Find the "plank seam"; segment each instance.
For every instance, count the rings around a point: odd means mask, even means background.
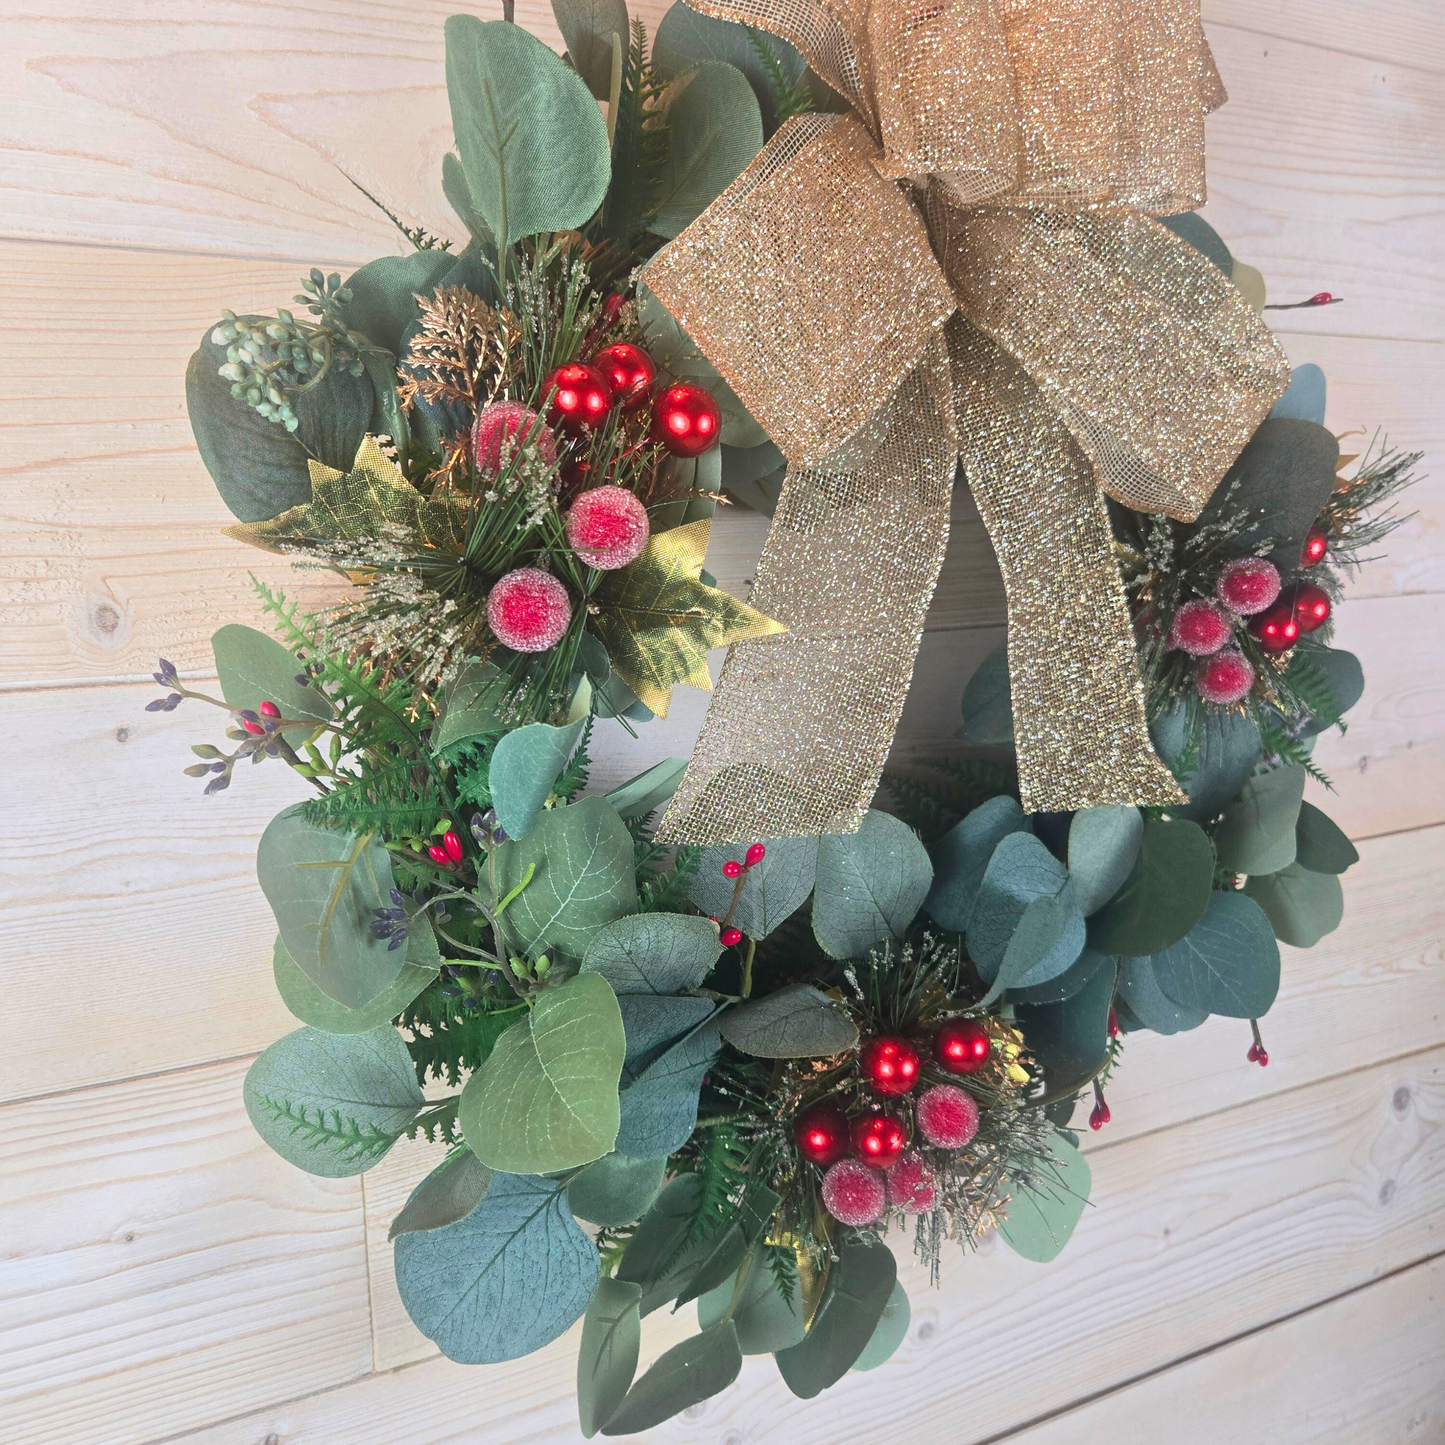
[[[1315,42],[1231,22],[1215,21],[1204,17],[1204,24],[1211,29],[1233,32],[1276,41],[1312,51],[1335,55],[1369,64],[1387,66],[1422,76],[1431,76],[1445,73],[1440,67],[1413,65],[1399,60]]]

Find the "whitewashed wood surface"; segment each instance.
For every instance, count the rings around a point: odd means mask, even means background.
[[[403,247],[343,171],[413,222],[454,231],[438,182],[447,136],[439,0],[58,0],[44,7],[0,0],[0,717],[7,742],[0,859],[0,1439],[15,1445],[553,1445],[577,1440],[570,1373],[575,1332],[523,1363],[467,1369],[439,1359],[399,1309],[384,1231],[430,1151],[407,1145],[361,1181],[316,1181],[272,1156],[248,1129],[238,1089],[250,1057],[291,1025],[270,984],[268,915],[252,874],[255,837],[294,793],[290,777],[265,769],[211,801],[179,773],[209,717],[144,713],[156,654],[203,673],[215,626],[255,618],[248,574],[284,580],[285,566],[218,535],[227,518],[191,444],[181,388],[185,358],[220,306],[274,307],[310,263],[350,265]],[[895,1431],[956,1445],[1248,1440],[1289,1445],[1445,1442],[1445,150],[1445,14],[1436,0],[1204,0],[1209,32],[1233,101],[1209,123],[1212,220],[1283,301],[1330,289],[1345,305],[1273,315],[1293,360],[1326,368],[1333,428],[1377,427],[1428,455],[1409,521],[1354,583],[1338,632],[1364,660],[1368,687],[1347,733],[1320,746],[1338,794],[1322,801],[1361,844],[1344,926],[1314,951],[1287,950],[1281,998],[1265,1024],[1271,1067],[1247,1066],[1245,1026],[1220,1019],[1189,1035],[1132,1041],[1110,1097],[1115,1123],[1090,1141],[1096,1197],[1063,1259],[1039,1268],[992,1247],[948,1265],[940,1291],[913,1276],[914,1323],[896,1359],[805,1406],[791,1399],[766,1361],[751,1361],[734,1387],[647,1438],[726,1445],[863,1445]],[[948,745],[967,674],[1002,635],[1002,590],[978,519],[964,496],[896,754],[900,760]],[[690,746],[707,702],[698,692],[634,742],[615,731],[601,740],[598,778],[610,782]],[[767,523],[734,510],[716,523],[711,566],[726,587],[745,590]],[[518,0],[518,19],[557,44],[545,0]],[[652,1319],[644,1354],[655,1355],[688,1326]]]

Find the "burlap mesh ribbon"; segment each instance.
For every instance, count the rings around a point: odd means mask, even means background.
[[[1203,203],[1203,117],[1224,99],[1193,0],[687,0],[698,11],[765,29],[793,43],[854,112],[790,120],[743,176],[649,266],[646,280],[790,459],[788,475],[751,600],[790,630],[733,648],[690,765],[659,832],[668,841],[704,843],[849,830],[862,821],[893,739],[945,549],[952,479],[960,460],[998,555],[1008,595],[1010,671],[1022,797],[1028,811],[1120,802],[1167,804],[1183,796],[1150,744],[1128,613],[1112,551],[1104,498],[1192,519],[1288,381],[1288,362],[1258,317],[1221,273],[1152,217]]]

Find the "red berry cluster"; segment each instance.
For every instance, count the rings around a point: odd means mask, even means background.
[[[432,861],[440,867],[450,869],[458,867],[463,860],[463,846],[460,836],[454,831],[449,830],[444,833],[440,844],[431,844],[428,848],[428,853]]]
[[[728,925],[740,897],[747,873],[766,857],[766,846],[761,843],[753,843],[746,851],[742,862],[732,859],[725,861],[721,870],[724,877],[735,882],[733,905],[721,923],[720,941],[725,946],[734,946],[742,941],[743,933],[738,929]],[[714,914],[712,921],[718,924],[719,920]]]

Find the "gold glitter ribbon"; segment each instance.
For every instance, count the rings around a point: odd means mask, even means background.
[[[764,29],[794,44],[853,111],[788,120],[746,173],[648,267],[645,279],[789,458],[789,472],[755,582],[752,603],[789,631],[732,648],[690,766],[658,833],[664,840],[705,844],[852,830],[862,821],[892,743],[946,546],[952,477],[960,462],[998,554],[1008,596],[1010,673],[1021,790],[1029,812],[1120,802],[1168,805],[1184,796],[1150,744],[1129,615],[1112,549],[1105,499],[1192,519],[1288,382],[1288,361],[1251,307],[1220,271],[1153,218],[1203,204],[1203,118],[1225,98],[1192,0],[687,0],[699,12]]]

